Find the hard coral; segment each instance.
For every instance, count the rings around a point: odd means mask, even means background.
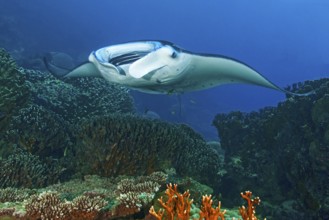
[[[177,184],[168,184],[166,192],[167,198],[168,196],[166,203],[162,196],[158,201],[163,209],[160,209],[156,212],[153,205],[150,209],[148,213],[152,216],[157,220],[172,220],[176,219],[181,220],[190,220],[191,206],[193,199],[189,199],[190,195],[188,191],[186,191],[182,194],[178,192],[177,188]],[[221,203],[219,202],[218,206],[215,208],[212,207],[213,200],[211,199],[211,195],[205,195],[202,199],[201,209],[199,215],[199,220],[217,220],[219,217],[221,220],[225,220],[225,216],[226,210],[221,211]],[[259,196],[253,199],[251,198],[252,194],[249,190],[244,193],[241,193],[241,196],[248,201],[248,205],[246,209],[243,205],[240,209],[240,213],[243,219],[244,220],[257,220],[255,213],[255,205],[259,205],[260,201]]]
[[[16,149],[15,152],[6,159],[0,161],[0,167],[1,165],[0,174],[0,187],[25,187],[27,188],[40,187],[44,186],[47,180],[48,169],[45,165],[41,163],[39,157],[35,156],[20,149]]]
[[[26,216],[31,219],[64,219],[62,220],[68,219],[69,214],[72,209],[72,205],[70,203],[66,202],[62,202],[59,197],[58,193],[54,192],[45,192],[39,195],[35,195],[30,198],[26,206],[26,212],[25,216]]]
[[[256,204],[257,205],[259,205],[261,200],[260,199],[259,197],[252,198],[252,192],[248,191],[245,191],[245,193],[241,193],[242,198],[246,200],[248,204],[247,207],[243,206],[239,208],[239,211],[243,219],[244,220],[257,220],[257,218],[255,215]]]
[[[163,180],[159,179],[161,181],[157,183],[157,177],[161,176],[160,172],[153,173],[154,180],[151,175],[147,177],[132,179],[122,179],[118,184],[116,192],[117,196],[116,200],[118,203],[112,211],[111,216],[126,216],[131,215],[137,213],[143,209],[145,209],[149,207],[154,197],[156,192],[158,191]]]
[[[220,160],[219,155],[209,148],[205,141],[185,126],[177,125],[155,120],[151,120],[133,115],[112,114],[113,115],[96,119],[92,121],[85,121],[80,124],[77,139],[76,158],[78,162],[77,166],[83,174],[96,174],[102,176],[133,175],[145,175],[159,170],[163,170],[174,167],[179,175],[190,176],[201,182],[213,184],[221,177],[217,174],[220,169]],[[95,158],[92,160],[88,159],[91,157]],[[209,175],[200,175],[205,173]]]
[[[290,207],[294,211],[275,212],[273,218],[295,218],[312,219],[329,213],[329,208],[324,205],[328,197],[325,196],[329,190],[328,178],[329,174],[329,116],[328,112],[329,104],[329,79],[326,78],[297,84],[292,86],[292,91],[299,93],[315,90],[315,94],[300,97],[296,96],[290,97],[276,107],[268,107],[252,113],[233,112],[226,114],[218,114],[213,122],[219,133],[222,147],[225,151],[225,167],[228,172],[222,184],[223,188],[231,189],[223,193],[223,196],[233,198],[234,194],[240,192],[240,189],[253,185],[259,193],[267,196],[266,200],[273,204],[277,204],[277,210],[288,210],[284,204],[292,202],[302,205]],[[230,158],[237,158],[241,159],[238,164],[229,163]],[[230,205],[238,202],[232,199]]]
[[[97,195],[92,195],[88,194],[80,196],[76,198],[71,202],[67,201],[63,201],[59,198],[59,194],[56,192],[45,192],[37,196],[37,195],[31,197],[26,206],[26,214],[23,216],[28,219],[43,219],[80,220],[80,219],[89,220],[95,219],[99,214],[100,210],[105,207],[107,203],[101,196]]]
[[[18,69],[15,62],[11,57],[4,49],[0,48],[0,86],[1,84],[0,91],[0,130],[5,130],[5,128],[8,124],[11,118],[15,113],[15,111],[26,104],[29,96],[29,92],[28,87],[24,84],[25,80],[25,76]]]
[[[214,209],[212,206],[213,200],[211,199],[211,195],[206,195],[202,197],[202,202],[200,214],[200,220],[204,219],[207,220],[216,220],[219,218],[222,220],[226,219],[224,217],[226,210],[222,211],[221,210],[221,202],[219,202],[218,206]]]
[[[172,220],[176,219],[185,220],[189,220],[190,215],[191,205],[194,201],[189,199],[190,195],[188,191],[186,191],[182,194],[179,193],[177,189],[177,184],[171,185],[173,184],[168,184],[167,187],[166,193],[167,197],[168,197],[166,202],[164,201],[162,196],[159,200],[158,200],[161,205],[164,209],[165,210],[161,210],[161,209],[157,212],[155,211],[153,206],[151,207],[149,212],[153,216],[158,220],[166,219],[167,220]]]

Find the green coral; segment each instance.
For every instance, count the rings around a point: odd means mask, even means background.
[[[57,169],[56,164],[46,164],[41,161],[38,156],[33,155],[20,149],[16,149],[12,155],[5,159],[0,160],[0,188],[11,187],[22,187],[29,188],[42,187],[48,184],[55,183],[53,182],[58,181],[58,178],[61,173],[61,168]]]
[[[26,103],[29,96],[29,91],[26,85],[24,84],[25,80],[25,76],[18,69],[14,60],[10,56],[4,49],[0,48],[0,86],[1,84],[0,91],[0,130],[4,131],[8,124],[12,115]]]
[[[24,70],[27,77],[27,82],[30,86],[32,101],[35,104],[43,107],[61,116],[66,121],[73,124],[82,119],[89,118],[96,116],[105,116],[114,113],[123,113],[134,112],[133,101],[126,88],[116,85],[108,83],[104,80],[96,78],[83,78],[69,79],[64,82],[55,78],[51,74],[32,70]]]
[[[75,158],[78,163],[76,166],[79,172],[86,174],[95,174],[103,176],[112,176],[124,174],[129,175],[145,175],[160,170],[164,170],[173,167],[177,170],[177,173],[184,176],[188,175],[200,181],[207,183],[216,184],[220,177],[217,174],[220,169],[220,158],[218,154],[211,149],[203,139],[190,129],[183,125],[177,125],[164,122],[157,120],[151,120],[132,115],[112,114],[114,115],[84,121],[79,125],[79,129],[76,140]]]
[[[329,189],[328,185],[329,167],[328,163],[329,153],[328,141],[329,119],[328,111],[329,105],[329,79],[321,79],[314,81],[308,81],[294,85],[290,90],[299,93],[315,90],[315,94],[308,96],[288,96],[286,101],[279,103],[277,107],[265,108],[257,112],[246,113],[238,112],[233,112],[226,114],[218,114],[213,122],[217,129],[220,137],[222,147],[225,151],[225,167],[228,172],[223,181],[222,187],[228,190],[223,191],[223,197],[230,198],[244,188],[250,189],[262,195],[264,199],[280,206],[287,200],[296,200],[300,205],[299,209],[287,214],[286,218],[295,217],[292,213],[297,213],[304,218],[312,218],[320,213],[329,212],[321,205]],[[274,218],[283,218],[279,215]]]

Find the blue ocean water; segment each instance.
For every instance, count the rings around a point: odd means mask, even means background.
[[[50,51],[60,51],[69,54],[78,62],[86,60],[90,52],[105,46],[130,41],[145,39],[168,40],[190,51],[219,54],[233,57],[250,65],[279,86],[284,87],[296,82],[316,79],[328,76],[329,60],[329,27],[329,2],[324,0],[295,0],[287,1],[283,0],[221,1],[171,0],[161,1],[141,0],[137,1],[127,0],[119,1],[99,0],[95,1],[67,0],[48,1],[40,0],[25,1],[13,0],[0,0],[0,47],[4,47],[16,56],[32,57]],[[211,123],[216,114],[235,110],[253,111],[266,106],[274,106],[285,98],[284,94],[264,88],[246,85],[228,85],[197,92],[184,94],[180,97],[173,95],[151,95],[133,91],[138,111],[142,113],[146,110],[154,111],[164,120],[175,121],[188,124],[201,133],[209,140],[217,140],[217,134]]]

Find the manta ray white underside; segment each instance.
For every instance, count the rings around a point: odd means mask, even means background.
[[[137,41],[105,47],[92,52],[89,57],[89,61],[66,73],[57,74],[56,71],[52,71],[56,76],[60,75],[64,77],[80,77],[89,76],[102,77],[109,82],[118,84],[147,93],[181,93],[205,89],[225,84],[236,83],[242,83],[256,85],[273,89],[293,95],[308,95],[312,93],[301,94],[297,94],[284,90],[271,82],[251,67],[237,60],[224,56],[193,53],[182,49],[172,43],[164,41]],[[47,58],[47,66],[53,65],[51,58]]]

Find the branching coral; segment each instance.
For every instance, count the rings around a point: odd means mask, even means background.
[[[107,205],[107,201],[104,200],[101,195],[91,194],[87,194],[80,196],[76,198],[71,202],[61,200],[59,194],[56,192],[46,191],[39,195],[35,195],[31,197],[28,201],[26,205],[26,213],[20,216],[15,215],[20,219],[50,219],[73,220],[78,220],[82,219],[89,220],[95,219],[99,214],[101,209]]]
[[[256,204],[257,205],[259,205],[261,200],[260,199],[259,197],[252,198],[252,192],[248,191],[245,191],[245,193],[241,193],[242,198],[246,200],[248,204],[247,207],[243,206],[239,208],[239,211],[243,219],[244,220],[257,220],[257,218],[255,215]]]
[[[4,49],[0,48],[0,86],[1,84],[0,91],[0,130],[4,130],[8,123],[11,117],[14,113],[20,107],[24,106],[28,99],[29,93],[27,86],[24,83],[25,77],[18,69],[15,62],[11,57]]]
[[[191,206],[193,200],[189,198],[190,196],[189,192],[185,191],[183,194],[179,193],[177,189],[177,185],[168,184],[166,192],[167,197],[167,201],[164,201],[162,196],[158,201],[163,208],[156,211],[153,205],[150,209],[149,212],[151,216],[158,220],[175,220],[173,219],[182,220],[190,220]],[[220,218],[221,220],[225,220],[225,216],[226,210],[221,211],[221,203],[219,202],[218,206],[215,208],[212,207],[213,200],[211,199],[211,195],[205,195],[202,199],[201,208],[199,214],[199,220],[216,220]],[[257,220],[255,213],[255,205],[259,205],[260,201],[259,196],[253,199],[251,198],[252,194],[249,190],[244,193],[241,193],[241,196],[248,201],[248,205],[246,209],[243,205],[239,210],[243,220]]]
[[[77,145],[75,158],[78,162],[77,168],[84,174],[95,174],[103,176],[132,175],[142,175],[149,174],[155,171],[168,169],[174,167],[179,175],[189,176],[203,183],[213,184],[221,177],[217,174],[220,169],[220,159],[218,154],[214,153],[202,138],[196,137],[197,135],[188,129],[177,125],[155,120],[150,120],[132,115],[114,114],[107,117],[98,118],[93,121],[82,121],[79,127],[80,129],[77,138]],[[89,160],[91,156],[95,160]],[[208,175],[200,175],[205,173]]]
[[[0,189],[0,203],[8,202],[12,202],[23,201],[23,200],[28,198],[33,194],[37,193],[36,192],[35,190],[27,189],[26,188],[20,189],[8,187],[9,188]]]
[[[61,168],[59,167],[55,169],[55,164],[46,164],[42,162],[38,156],[33,155],[30,153],[18,148],[15,148],[14,153],[7,158],[0,161],[0,187],[22,187],[29,188],[42,187],[54,181],[58,180],[60,173]]]
[[[143,208],[149,207],[156,193],[160,189],[160,184],[154,181],[148,180],[143,182],[139,179],[133,180],[135,179],[124,179],[119,182],[116,190],[117,196],[116,201],[117,199],[118,203],[111,214],[111,215],[116,216],[125,216],[133,214],[139,212]]]
[[[39,195],[35,195],[31,197],[26,206],[26,216],[32,219],[67,219],[71,210],[72,210],[72,204],[67,202],[62,202],[59,197],[58,193],[54,192],[45,192]]]
[[[161,210],[161,209],[157,212],[155,211],[153,205],[149,211],[152,216],[159,220],[165,219],[168,220],[180,219],[181,220],[189,220],[190,215],[191,205],[194,201],[189,199],[190,195],[191,194],[187,191],[186,191],[182,194],[179,193],[177,189],[177,184],[171,185],[173,184],[168,184],[167,187],[166,194],[168,198],[166,202],[164,201],[162,196],[159,200],[158,200],[161,205],[164,209],[165,210]]]
[[[29,188],[36,187],[40,187],[45,185],[47,176],[47,167],[41,163],[40,159],[36,156],[30,154],[19,149],[15,149],[15,154],[10,155],[6,160],[0,160],[1,169],[0,172],[0,187],[24,187]]]
[[[87,193],[83,195],[76,198],[72,201],[72,208],[70,214],[71,218],[76,220],[85,219],[96,219],[96,217],[100,214],[100,210],[106,206],[108,202],[104,199],[102,195],[95,194],[91,193]]]
[[[216,220],[219,218],[222,220],[226,219],[224,217],[224,216],[227,210],[221,211],[221,202],[219,202],[218,206],[215,208],[212,207],[213,200],[211,199],[211,195],[206,195],[202,197],[202,202],[200,214],[200,220],[204,219],[207,220]]]

